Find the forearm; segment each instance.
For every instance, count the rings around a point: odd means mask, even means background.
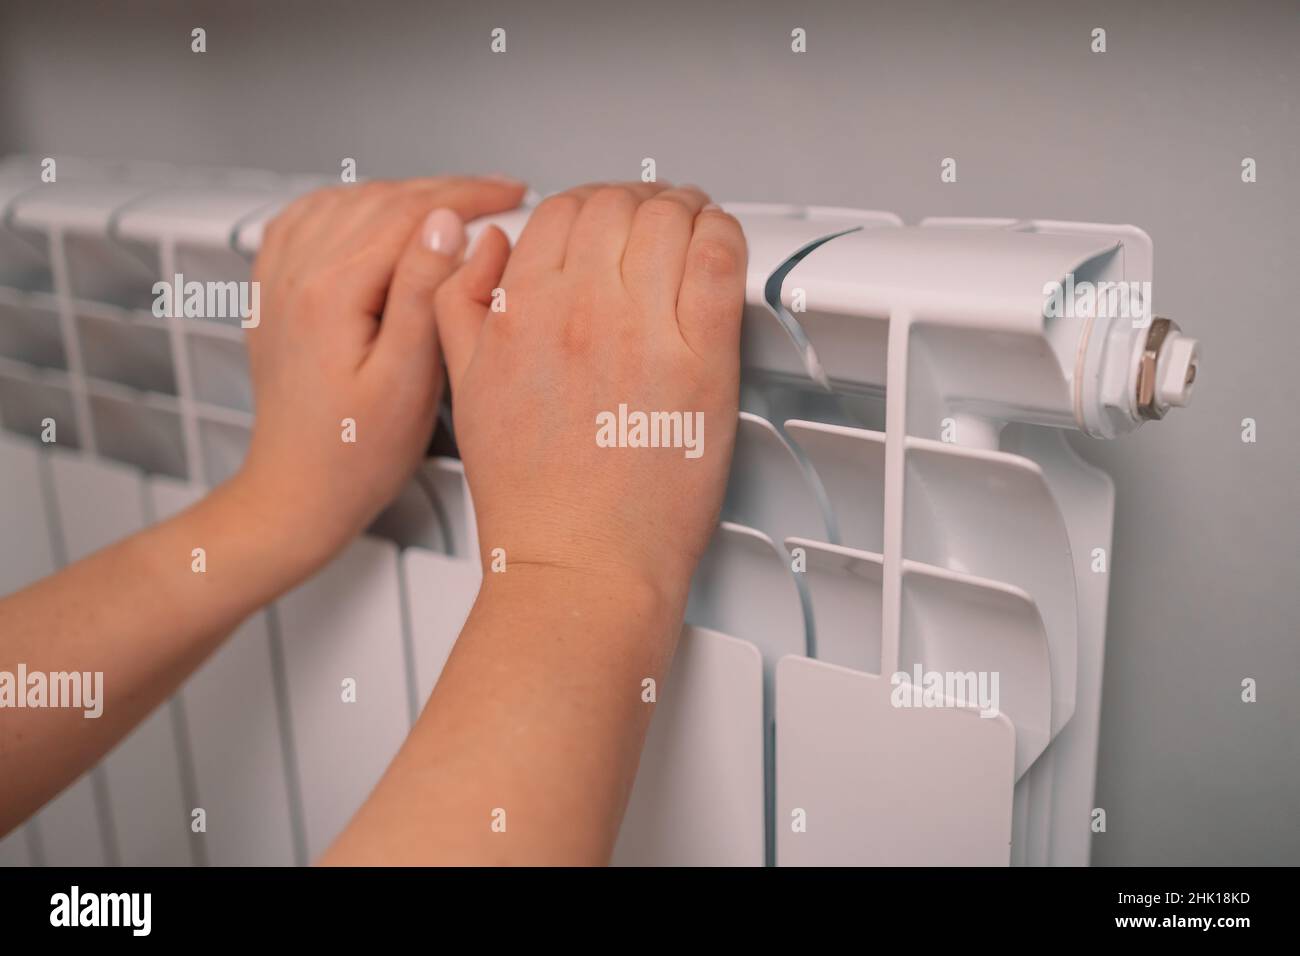
[[[585,578],[541,568],[514,565],[505,574],[489,576],[424,713],[374,794],[322,862],[333,864],[602,864],[608,861],[636,771],[642,743],[654,706],[643,699],[643,680],[663,679],[681,627],[682,601],[643,584]]]
[[[222,486],[187,511],[106,548],[0,602],[0,671],[15,676],[0,718],[0,834],[12,828],[103,755],[173,691],[244,617],[310,573],[321,551],[305,543],[302,530],[288,528],[249,481],[241,476]],[[102,688],[93,707],[55,707],[47,689],[45,705],[16,707],[19,694],[25,703],[40,703],[36,690],[15,685],[20,666],[42,684],[50,674],[78,672],[84,691]],[[205,570],[195,570],[193,551],[202,547]]]

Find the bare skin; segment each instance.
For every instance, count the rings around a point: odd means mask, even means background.
[[[247,332],[258,411],[252,447],[242,471],[185,512],[123,540],[0,601],[0,670],[104,672],[103,716],[87,720],[80,709],[6,709],[0,712],[0,836],[16,826],[93,764],[172,693],[244,618],[308,577],[366,526],[409,477],[427,445],[443,384],[432,307],[434,291],[460,261],[461,248],[430,249],[422,226],[434,209],[447,209],[451,221],[515,207],[524,193],[522,184],[466,179],[431,179],[324,190],[298,200],[271,224],[253,275],[262,285],[261,325]],[[340,442],[340,419],[357,420],[358,444]],[[206,548],[208,573],[191,572],[191,550]],[[444,238],[461,243],[459,231]]]
[[[601,863],[608,860],[632,783],[651,710],[641,699],[642,680],[666,674],[682,623],[690,578],[717,521],[734,439],[746,249],[739,226],[696,189],[637,184],[580,187],[539,207],[513,254],[500,231],[488,230],[464,263],[462,220],[517,205],[523,186],[483,180],[425,180],[322,191],[298,201],[271,225],[254,271],[262,286],[262,324],[247,334],[258,406],[253,444],[243,470],[192,508],[0,601],[0,669],[104,671],[106,703],[97,721],[67,710],[6,710],[0,725],[0,835],[17,825],[102,756],[181,683],[245,617],[311,575],[360,532],[409,479],[427,443],[443,388],[443,354],[455,399],[456,429],[474,499],[485,565],[496,547],[506,553],[507,573],[490,573],[424,714],[373,794],[322,863]],[[623,405],[646,411],[704,413],[704,454],[690,459],[678,448],[606,448],[596,444],[596,415]],[[209,573],[190,572],[191,549],[207,549]],[[356,421],[357,445],[339,440],[344,418]],[[498,286],[507,294],[504,314],[487,307]]]
[[[641,700],[643,678],[663,680],[680,631],[691,576],[717,522],[734,442],[746,250],[740,226],[697,190],[628,186],[585,187],[549,200],[535,212],[512,255],[502,234],[488,231],[464,266],[438,291],[437,311],[455,402],[457,434],[476,507],[485,571],[483,588],[429,703],[381,783],[324,859],[330,864],[411,863],[601,864],[608,861],[632,784],[652,708]],[[596,415],[624,403],[637,410],[704,412],[705,452],[692,460],[679,448],[609,448],[596,445]],[[492,574],[486,562],[494,547],[505,550],[507,571]],[[506,290],[505,313],[487,308],[495,287]]]

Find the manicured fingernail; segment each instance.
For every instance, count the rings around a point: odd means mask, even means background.
[[[459,253],[464,246],[465,238],[464,226],[459,216],[448,208],[439,208],[431,212],[425,220],[422,231],[422,236],[425,246],[434,252],[448,256],[453,256]]]
[[[526,185],[525,181],[500,173],[494,173],[483,177],[489,180],[505,185],[517,187],[522,187]]]

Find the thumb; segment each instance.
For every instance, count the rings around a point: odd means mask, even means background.
[[[491,306],[495,287],[500,283],[510,252],[509,240],[499,227],[488,226],[479,236],[467,260],[438,290],[436,298],[437,323],[453,395],[459,390],[462,377],[473,356],[481,329]]]
[[[439,286],[459,265],[465,242],[465,231],[461,218],[449,208],[438,208],[429,213],[418,230],[412,234],[398,260],[388,290],[374,353],[390,368],[414,362],[419,364],[421,373],[434,374],[438,367],[437,336],[433,305],[435,293]]]

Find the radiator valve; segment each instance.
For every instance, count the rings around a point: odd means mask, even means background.
[[[1136,391],[1136,405],[1140,417],[1146,420],[1160,420],[1170,408],[1187,406],[1196,376],[1199,354],[1199,341],[1182,334],[1178,325],[1167,318],[1156,318],[1151,322],[1139,361]]]

